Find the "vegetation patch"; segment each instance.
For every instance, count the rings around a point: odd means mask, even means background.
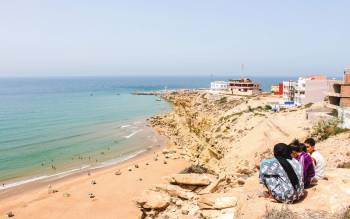
[[[227,97],[223,97],[221,98],[220,98],[219,102],[218,100],[219,104],[221,104],[227,103]]]
[[[350,161],[348,162],[344,162],[337,165],[337,168],[345,168],[350,169]]]
[[[271,111],[272,109],[271,105],[265,105],[264,108],[265,111]]]
[[[280,208],[281,209],[266,207],[266,208],[265,212],[262,218],[265,219],[293,219],[297,218],[297,214],[290,210],[287,205],[285,205]]]
[[[315,138],[318,141],[322,141],[327,139],[331,136],[350,131],[350,129],[343,128],[339,127],[339,120],[335,119],[330,119],[332,120],[322,120],[317,123],[313,128],[313,130],[311,134],[311,137]]]
[[[210,172],[208,170],[208,169],[202,166],[198,165],[191,165],[191,166],[186,168],[179,173],[183,174],[187,174],[192,173],[202,174]]]
[[[306,108],[310,108],[313,104],[314,103],[308,103],[304,105],[305,110]]]

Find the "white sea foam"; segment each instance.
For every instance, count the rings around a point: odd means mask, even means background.
[[[137,130],[128,135],[124,136],[125,138],[129,139],[130,138],[139,132],[143,130],[142,129],[138,129],[140,130]]]
[[[130,125],[124,125],[120,126],[120,128],[126,128],[132,126]]]
[[[14,187],[32,182],[52,178],[61,178],[70,175],[74,173],[88,168],[89,167],[91,167],[88,165],[86,165],[79,168],[74,169],[58,173],[50,175],[46,175],[35,177],[28,179],[23,180],[7,184],[3,185],[5,186],[0,186],[0,190],[2,190]]]
[[[41,180],[44,180],[54,178],[59,179],[57,178],[62,178],[69,175],[73,174],[86,169],[91,170],[99,169],[105,167],[111,166],[128,160],[133,158],[147,151],[146,149],[143,149],[127,156],[125,156],[115,159],[107,161],[101,163],[96,166],[85,165],[79,168],[74,169],[50,175],[45,175],[19,181],[7,184],[3,186],[0,185],[0,190],[4,190],[10,188],[11,188],[29,183]]]
[[[147,151],[148,150],[142,149],[144,150],[141,150],[127,156],[111,160],[103,162],[98,165],[91,168],[89,169],[97,169],[105,167],[114,165],[125,161],[135,157]]]

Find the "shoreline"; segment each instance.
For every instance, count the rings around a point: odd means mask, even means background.
[[[0,185],[0,199],[13,195],[13,193],[17,193],[17,189],[21,190],[25,190],[29,188],[34,188],[42,186],[47,186],[50,184],[56,183],[71,178],[77,177],[86,174],[90,173],[90,174],[105,170],[122,166],[128,163],[134,162],[145,157],[154,153],[159,152],[163,149],[167,147],[167,141],[166,137],[158,133],[156,129],[149,127],[153,132],[156,138],[158,144],[142,149],[130,154],[126,155],[122,157],[118,157],[110,160],[103,161],[93,166],[89,165],[85,165],[72,169],[67,170],[49,175],[35,176],[30,178],[26,178],[7,183],[4,189],[4,185]]]
[[[103,166],[92,167],[90,168],[86,167],[78,168],[51,175],[47,176],[40,176],[31,178],[24,180],[29,182],[20,183],[22,181],[15,181],[15,182],[11,184],[21,183],[20,184],[5,188],[4,189],[0,188],[0,199],[5,198],[9,196],[16,195],[13,193],[18,193],[18,190],[24,191],[30,189],[35,189],[39,187],[47,186],[51,184],[59,183],[66,180],[77,177],[85,175],[89,173],[91,174],[120,167],[129,163],[135,162],[140,159],[147,156],[152,154],[152,153],[160,151],[164,146],[158,146],[158,148],[152,147],[152,150],[143,150],[138,153],[130,158],[126,158],[111,164]]]
[[[0,191],[0,219],[8,212],[14,212],[17,218],[35,219],[40,218],[85,218],[88,216],[93,218],[138,218],[140,211],[135,205],[134,198],[143,191],[162,181],[164,177],[170,174],[176,173],[188,166],[188,162],[183,159],[166,159],[162,151],[169,146],[165,144],[147,151],[120,163],[92,170],[90,172],[86,170],[66,176],[49,180],[41,180]],[[92,199],[87,196],[91,193],[97,196]],[[121,176],[114,173],[117,171],[121,171]],[[93,180],[97,182],[97,185],[92,185]],[[58,192],[50,192],[51,188]],[[87,214],[90,209],[94,212]],[[84,205],[88,205],[91,207],[85,208]],[[101,207],[98,203],[104,203]],[[100,214],[107,214],[104,217]],[[160,159],[155,161],[155,157]],[[123,206],[122,208],[113,206]],[[137,163],[138,168],[134,167]],[[168,164],[164,164],[165,160]],[[113,197],[110,193],[114,193]]]
[[[112,158],[98,162],[76,164],[76,166],[72,166],[66,169],[62,169],[62,171],[52,172],[44,172],[40,175],[24,176],[18,177],[5,181],[1,182],[0,187],[0,199],[3,192],[10,189],[13,189],[19,186],[24,186],[28,184],[37,182],[44,181],[50,182],[59,179],[86,172],[91,172],[105,168],[111,167],[137,158],[142,155],[152,151],[157,150],[156,148],[162,148],[166,147],[166,137],[158,133],[154,128],[147,125],[147,121],[148,120],[144,119],[144,129],[148,129],[154,136],[156,140],[153,144],[146,147],[137,149],[126,153],[121,150],[118,154],[114,154]],[[133,136],[143,130],[138,130],[133,132],[124,138],[129,138]],[[131,125],[123,126],[121,127],[123,128]],[[100,154],[96,153],[97,157]]]

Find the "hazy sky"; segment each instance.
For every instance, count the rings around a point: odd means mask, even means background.
[[[325,73],[331,75],[340,75],[343,68],[350,65],[350,0],[330,0],[258,0],[254,1],[186,0],[146,0],[142,1],[68,0],[45,1],[33,0],[0,0],[0,76],[59,75],[174,75],[182,74],[201,75],[213,75],[239,74],[241,62],[245,64],[245,74],[254,76],[265,75],[295,75],[313,73]]]

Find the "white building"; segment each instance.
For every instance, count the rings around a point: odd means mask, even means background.
[[[315,103],[324,101],[325,98],[328,90],[328,81],[326,77],[324,76],[310,76],[308,77],[299,77],[299,78],[296,84],[295,91],[295,95],[294,100],[296,104],[300,105],[310,103]]]
[[[213,81],[212,83],[211,81],[210,88],[211,90],[218,91],[227,90],[228,88],[228,82],[224,81]]]
[[[283,81],[283,98],[284,102],[295,101],[295,93],[297,82],[290,80],[288,81]]]

